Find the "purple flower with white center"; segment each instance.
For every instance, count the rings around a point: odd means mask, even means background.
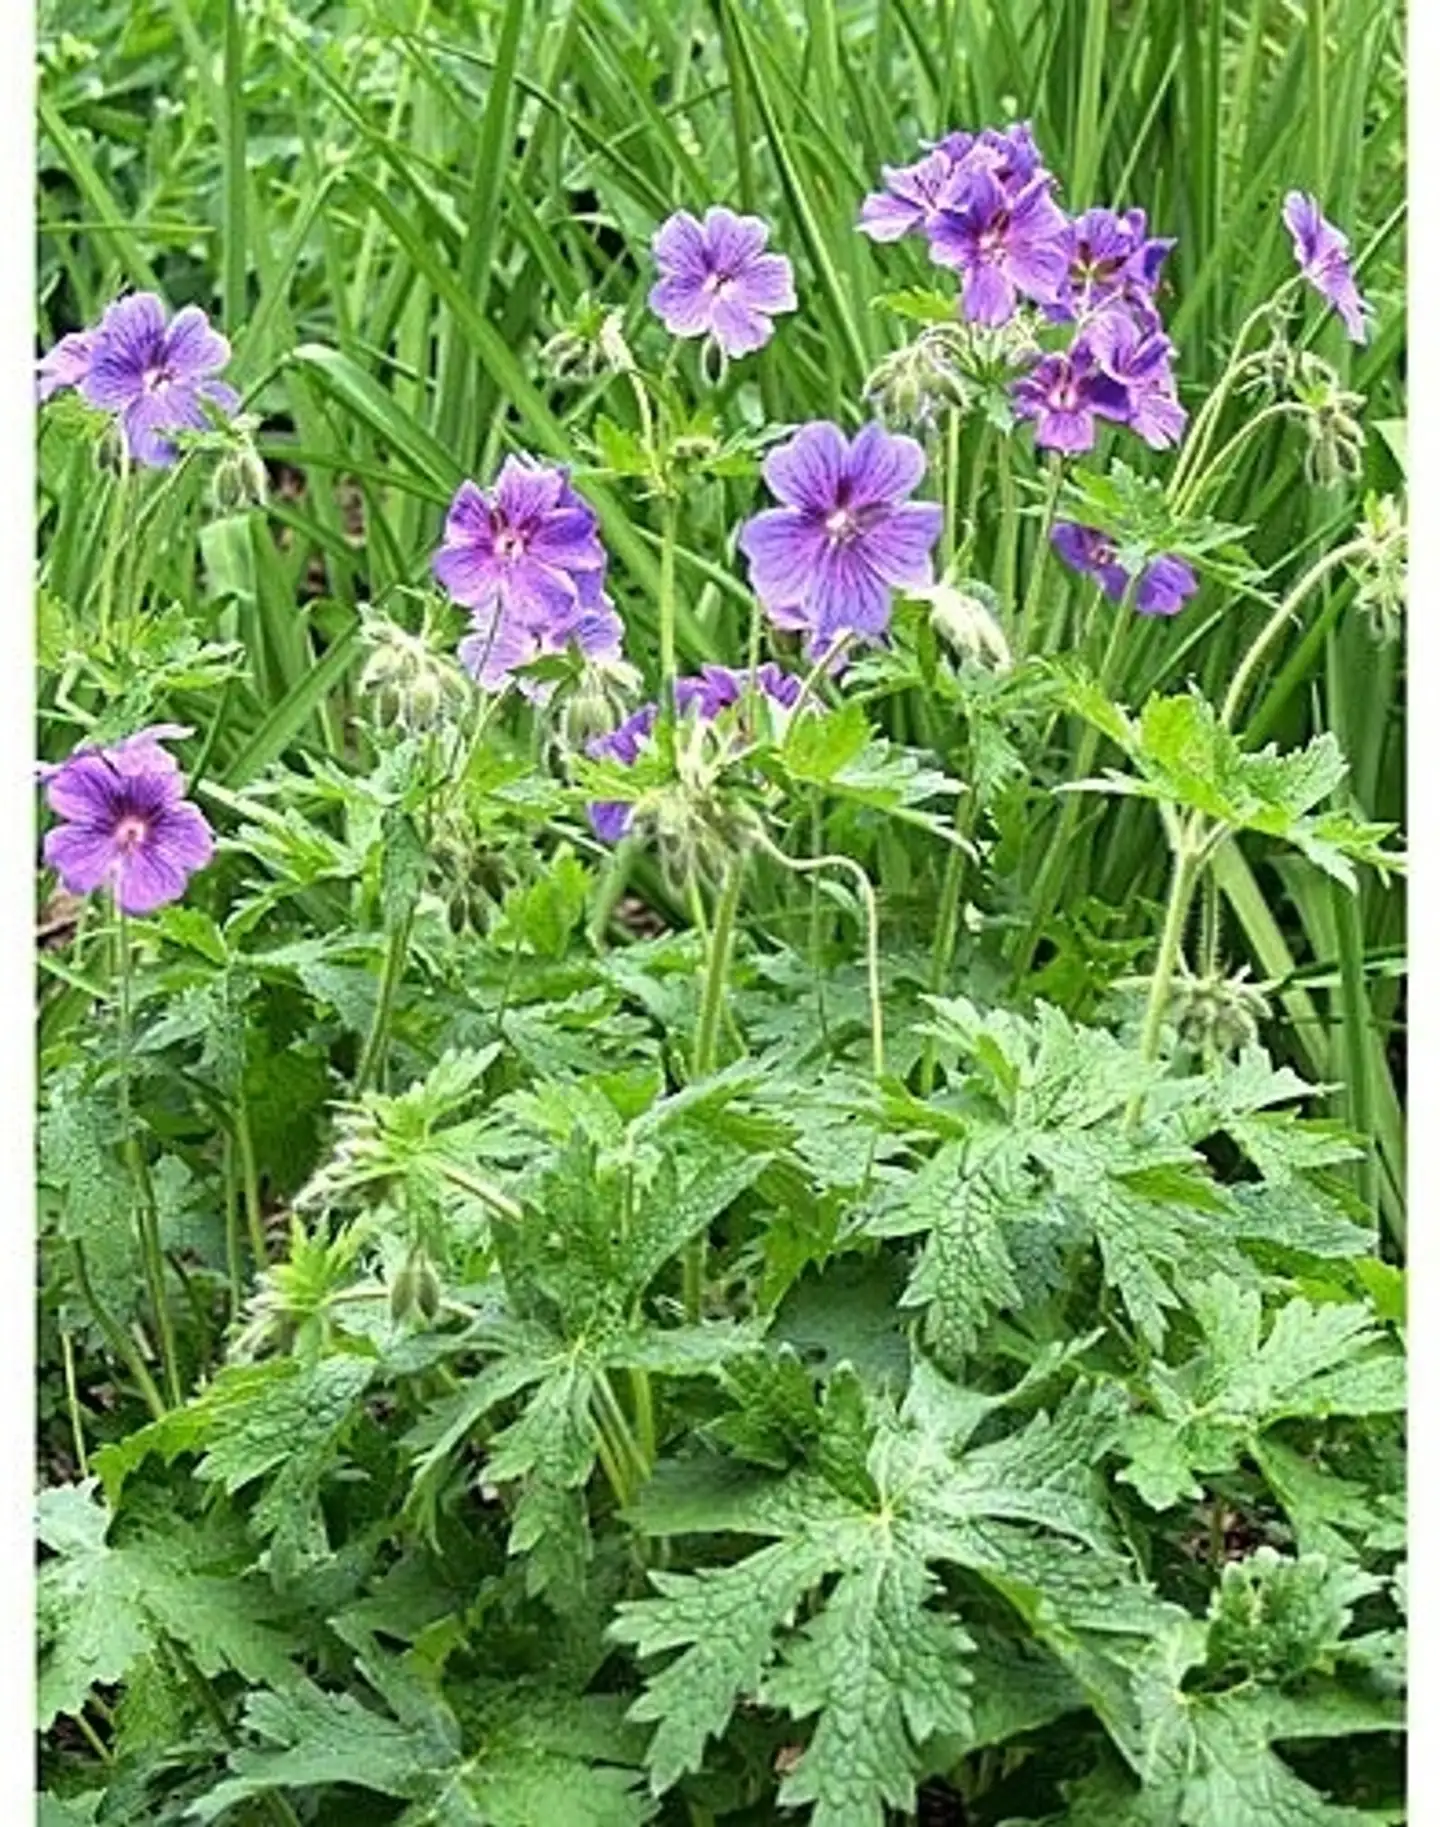
[[[744,698],[751,684],[750,672],[706,664],[698,675],[677,679],[674,688],[677,713],[682,717],[693,715],[708,723]],[[642,705],[615,729],[591,739],[586,750],[595,759],[616,761],[627,767],[635,764],[659,717],[656,703]],[[802,681],[770,661],[755,668],[752,684],[766,697],[784,710],[792,709],[801,697]],[[594,834],[605,843],[617,842],[629,829],[633,813],[629,801],[595,801],[586,808]]]
[[[458,488],[446,517],[443,544],[432,561],[435,575],[455,601],[484,617],[496,613],[529,628],[540,628],[600,603],[606,559],[593,509],[574,491],[565,470],[514,456],[507,458],[493,487],[485,492],[468,479]]]
[[[183,896],[189,875],[208,864],[214,853],[214,834],[200,809],[184,798],[184,784],[177,763],[160,744],[191,733],[180,726],[159,724],[109,747],[81,746],[63,763],[42,768],[49,808],[65,821],[45,834],[43,860],[57,871],[67,892],[81,895],[108,886],[122,912],[141,916]]]
[[[926,229],[933,261],[963,273],[962,309],[969,320],[994,327],[1010,320],[1022,295],[1041,303],[1053,302],[1067,275],[1067,220],[1050,195],[1050,178],[1040,173],[1012,195],[992,171],[960,166],[952,176]]]
[[[1295,258],[1305,278],[1338,313],[1352,342],[1365,343],[1368,332],[1366,318],[1370,308],[1360,295],[1350,263],[1348,238],[1325,219],[1314,196],[1292,190],[1283,201],[1283,219],[1292,236]]]
[[[64,335],[36,364],[38,401],[42,403],[63,389],[78,388],[88,373],[93,356],[96,334],[92,329]]]
[[[808,653],[818,659],[847,634],[875,642],[888,627],[892,590],[932,583],[931,553],[944,518],[938,504],[908,500],[926,471],[923,449],[912,438],[888,433],[877,423],[866,425],[849,443],[833,423],[811,422],[767,456],[762,474],[781,507],[761,512],[743,526],[738,544],[750,563],[751,584],[776,627],[809,632]]]
[[[1141,326],[1121,303],[1100,311],[1086,326],[1082,339],[1100,374],[1125,389],[1128,404],[1124,422],[1154,448],[1164,448],[1179,442],[1188,417],[1176,394],[1172,365],[1175,348],[1162,332]]]
[[[1108,597],[1117,602],[1124,598],[1132,576],[1118,561],[1118,550],[1113,540],[1099,529],[1075,523],[1059,521],[1051,531],[1051,543],[1067,565],[1094,578]],[[1134,594],[1134,608],[1141,614],[1169,616],[1178,612],[1199,587],[1192,568],[1176,555],[1161,555],[1150,561],[1141,573]]]
[[[882,166],[883,189],[867,196],[862,204],[858,225],[861,231],[876,242],[892,242],[913,231],[926,229],[939,206],[940,197],[954,172],[956,161],[942,146],[908,167]]]
[[[1070,455],[1089,451],[1094,445],[1096,416],[1121,421],[1127,419],[1131,403],[1126,387],[1101,371],[1082,337],[1069,352],[1048,354],[1014,384],[1011,397],[1017,414],[1035,421],[1035,444]]]
[[[1069,225],[1067,274],[1056,306],[1050,308],[1050,315],[1072,319],[1083,318],[1115,298],[1140,307],[1152,300],[1164,261],[1175,244],[1173,239],[1148,237],[1146,211],[1137,208],[1121,213],[1104,208],[1093,208],[1082,213]]]
[[[144,466],[163,468],[172,465],[178,452],[172,434],[180,430],[203,431],[209,426],[206,403],[232,415],[241,404],[236,390],[216,377],[231,358],[229,340],[212,329],[204,311],[195,305],[182,308],[169,322],[159,297],[141,292],[110,304],[91,338],[88,366],[75,384],[89,404],[117,415],[130,458]]]
[[[710,335],[727,357],[734,358],[761,348],[773,334],[772,316],[797,309],[791,265],[783,255],[765,251],[770,229],[758,217],[740,216],[725,207],[708,208],[703,223],[684,210],[670,217],[653,238],[652,248],[661,277],[649,293],[649,304],[672,334],[684,338]]]

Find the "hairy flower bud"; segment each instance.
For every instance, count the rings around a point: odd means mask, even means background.
[[[1309,444],[1306,456],[1307,473],[1316,486],[1332,488],[1345,478],[1357,476],[1364,466],[1365,432],[1355,413],[1365,405],[1364,397],[1342,387],[1335,369],[1314,355],[1306,351],[1298,357],[1292,384],[1295,401],[1302,407]]]
[[[959,332],[946,325],[925,330],[913,342],[885,357],[865,381],[864,396],[886,425],[923,432],[932,427],[947,407],[965,414],[972,407],[975,389],[959,368]]]
[[[926,588],[912,589],[907,593],[929,605],[931,624],[935,631],[958,655],[978,665],[1002,672],[1010,670],[1014,660],[997,614],[998,600],[993,591],[981,583],[967,579],[957,585],[944,582]]]
[[[573,319],[545,344],[541,351],[541,364],[552,379],[563,382],[584,383],[604,374],[629,374],[635,372],[635,361],[623,334],[623,315],[618,311],[605,312],[601,306],[591,301],[582,301]]]
[[[1408,592],[1408,533],[1403,509],[1393,496],[1368,493],[1358,536],[1365,544],[1351,569],[1357,583],[1356,604],[1367,617],[1374,639],[1383,644],[1398,640]]]
[[[449,656],[433,649],[425,631],[417,637],[374,611],[365,615],[362,635],[371,650],[360,680],[361,690],[371,697],[376,723],[382,728],[397,726],[410,736],[436,728],[458,713],[471,692],[463,672]]]

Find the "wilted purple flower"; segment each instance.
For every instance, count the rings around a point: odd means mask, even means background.
[[[92,329],[66,334],[37,362],[37,396],[41,404],[63,389],[79,387],[88,373],[93,355],[96,334]]]
[[[1339,314],[1352,341],[1363,344],[1367,338],[1367,304],[1360,295],[1349,261],[1349,239],[1325,219],[1314,196],[1293,190],[1284,199],[1283,218],[1293,240],[1295,257],[1305,278]]]
[[[867,196],[862,204],[858,227],[877,243],[894,241],[915,230],[924,230],[932,220],[942,194],[955,168],[956,160],[943,149],[936,149],[908,167],[882,166],[883,189]]]
[[[674,692],[677,714],[710,722],[744,697],[751,683],[751,673],[707,664],[698,675],[675,680]],[[633,767],[658,720],[658,705],[647,702],[613,730],[591,739],[586,750],[593,757]],[[763,695],[784,709],[792,709],[801,697],[802,681],[770,661],[755,668],[753,682]],[[593,832],[605,843],[617,842],[629,828],[633,811],[628,801],[595,801],[587,809]]]
[[[1179,441],[1188,418],[1177,397],[1172,366],[1174,347],[1161,331],[1139,325],[1126,307],[1118,301],[1095,315],[1083,331],[1083,341],[1101,375],[1125,388],[1128,404],[1123,421],[1154,448],[1164,448]]]
[[[1018,415],[1035,420],[1035,444],[1067,454],[1081,453],[1093,448],[1096,416],[1123,422],[1130,410],[1129,392],[1122,384],[1101,371],[1083,337],[1068,352],[1046,355],[1013,385],[1012,400]]]
[[[967,319],[987,325],[1003,324],[1013,315],[1020,295],[1042,303],[1053,301],[1067,276],[1067,220],[1051,196],[1049,175],[1041,173],[1012,193],[990,169],[971,169],[967,163],[956,167],[926,228],[933,260],[963,273],[962,308]]]
[[[215,378],[231,357],[228,339],[212,329],[204,311],[195,305],[182,308],[168,324],[163,303],[152,293],[139,293],[112,302],[91,338],[88,365],[76,383],[87,402],[117,415],[131,459],[148,467],[169,467],[178,454],[171,433],[183,429],[207,429],[206,401],[228,414],[238,410],[240,396],[227,383]]]
[[[1051,542],[1066,564],[1094,578],[1107,596],[1116,601],[1123,600],[1131,575],[1119,562],[1116,543],[1099,529],[1063,520],[1052,527]],[[1190,565],[1174,555],[1160,555],[1148,563],[1140,575],[1133,606],[1142,614],[1170,616],[1178,612],[1199,586]]]
[[[570,611],[533,623],[495,609],[477,612],[472,618],[471,632],[460,641],[457,655],[463,667],[484,691],[499,691],[521,669],[548,655],[564,654],[572,645],[593,661],[618,661],[622,658],[623,626],[609,598],[603,595],[590,607],[573,606]],[[546,695],[546,687],[539,681],[521,678],[514,681],[525,696],[538,700]]]
[[[649,303],[671,333],[682,338],[711,335],[727,357],[737,357],[761,348],[773,334],[772,316],[797,309],[791,265],[783,255],[765,252],[769,227],[758,217],[738,216],[726,207],[708,208],[703,224],[684,210],[670,217],[651,242],[661,277],[649,293]]]
[[[180,726],[159,724],[109,747],[81,746],[62,764],[41,769],[51,810],[66,822],[48,831],[43,846],[44,861],[58,872],[65,890],[82,895],[108,885],[125,914],[146,914],[184,895],[188,876],[211,861],[215,839],[200,809],[186,799],[178,765],[160,743],[191,733]]]
[[[876,640],[886,631],[893,588],[929,585],[932,580],[931,553],[944,516],[937,504],[907,500],[924,475],[925,457],[920,445],[908,437],[889,434],[877,423],[866,425],[849,443],[833,423],[811,422],[767,456],[762,473],[781,506],[752,517],[741,530],[739,545],[749,561],[752,586],[777,627],[808,631],[811,657],[827,652],[843,634]]]
[[[1050,308],[1050,315],[1081,320],[1110,301],[1119,299],[1138,307],[1152,299],[1164,261],[1175,244],[1173,239],[1147,237],[1146,211],[1136,208],[1122,213],[1103,208],[1093,208],[1082,213],[1069,225],[1067,241],[1067,271],[1056,305]]]

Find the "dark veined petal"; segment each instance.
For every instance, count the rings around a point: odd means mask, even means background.
[[[127,914],[144,915],[183,897],[187,881],[187,872],[183,864],[154,839],[153,835],[131,849],[118,852],[115,873],[115,891],[117,904]]]
[[[744,304],[753,309],[776,313],[795,311],[797,305],[791,263],[784,255],[768,253],[757,256],[748,262],[736,280],[736,294]]]
[[[113,827],[78,822],[58,826],[46,833],[42,852],[45,863],[57,872],[66,891],[78,895],[93,892],[111,878],[119,853]]]
[[[738,215],[722,205],[707,210],[703,227],[706,261],[711,271],[733,277],[765,248],[769,233],[766,223],[758,217]]]
[[[680,211],[671,216],[656,233],[651,244],[654,257],[662,270],[680,274],[693,275],[698,281],[704,278],[709,269],[705,236],[699,221],[690,212]]]
[[[816,421],[803,426],[789,441],[771,450],[763,465],[763,477],[776,498],[786,506],[809,509],[822,515],[832,512],[839,503],[839,488],[846,468],[847,444],[839,429],[830,421]]]
[[[871,421],[853,438],[845,468],[848,491],[846,505],[856,509],[901,500],[913,491],[925,473],[926,461],[923,449],[917,441],[905,435],[888,433],[879,423]]]
[[[910,502],[894,507],[865,534],[860,544],[864,559],[887,584],[898,586],[925,586],[933,581],[932,551],[943,525],[943,512],[937,503]]]
[[[165,336],[163,353],[166,364],[182,379],[198,379],[212,374],[225,366],[231,358],[231,347],[228,339],[212,328],[204,311],[196,305],[183,307],[176,315]]]
[[[858,545],[831,549],[817,568],[807,602],[818,651],[822,652],[843,634],[853,634],[874,638],[883,634],[889,623],[891,590],[867,561]]]
[[[828,542],[822,522],[796,509],[782,508],[763,511],[747,521],[740,532],[739,547],[749,561],[751,586],[767,609],[801,602]]]
[[[728,357],[735,358],[756,351],[769,341],[774,331],[774,324],[769,316],[745,303],[737,285],[734,295],[715,297],[711,314],[711,327],[718,343]]]
[[[672,335],[687,337],[702,335],[709,330],[714,293],[706,289],[704,273],[687,271],[668,274],[651,288],[648,297],[649,307],[662,321]]]

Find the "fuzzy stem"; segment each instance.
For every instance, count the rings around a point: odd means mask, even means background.
[[[1189,828],[1182,829],[1173,851],[1171,883],[1159,945],[1142,1024],[1139,1051],[1147,1067],[1157,1059],[1170,986],[1182,954],[1185,929],[1202,864],[1203,848]],[[1133,1128],[1140,1118],[1145,1098],[1142,1090],[1132,1097],[1126,1111],[1126,1127]]]
[[[1247,686],[1269,647],[1280,634],[1300,603],[1318,583],[1333,570],[1366,550],[1365,541],[1355,540],[1342,545],[1327,554],[1306,572],[1281,603],[1242,659],[1221,708],[1221,723],[1230,729],[1241,706]]]
[[[1028,657],[1031,650],[1034,620],[1038,609],[1050,551],[1050,533],[1053,525],[1063,474],[1063,459],[1052,452],[1048,466],[1046,491],[1037,547],[1017,630],[1017,647],[1021,657]]]
[[[68,1330],[60,1333],[67,1407],[77,1462],[82,1478],[89,1478],[90,1471],[84,1436],[84,1431],[76,1381],[73,1345]]]
[[[172,1406],[179,1406],[183,1400],[173,1326],[168,1303],[159,1222],[152,1185],[131,1109],[132,1041],[132,947],[127,914],[117,905],[118,928],[120,1051],[120,1102],[125,1154],[136,1192],[138,1229],[149,1297],[154,1314],[166,1389]]]
[[[673,688],[677,670],[675,578],[678,525],[678,503],[672,495],[666,495],[662,511],[662,530],[659,577],[659,622],[662,683],[661,702],[666,709],[673,709]]]
[[[1009,622],[1008,632],[1013,636],[1015,632],[1015,585],[1017,564],[1018,510],[1012,463],[1010,439],[1001,437],[999,444],[998,479],[1001,502],[1001,516],[996,567],[997,589],[1003,613]]]
[[[361,1093],[377,1080],[383,1068],[396,996],[404,972],[416,909],[413,897],[389,933],[380,989],[370,1030],[356,1075],[355,1092]]]
[[[720,1018],[733,945],[734,931],[746,858],[743,851],[731,861],[719,895],[709,939],[707,964],[692,1062],[692,1082],[698,1083],[715,1068]],[[708,1237],[703,1233],[687,1244],[683,1264],[683,1299],[687,1320],[694,1324],[700,1318]]]
[[[1178,518],[1194,511],[1211,481],[1264,425],[1278,418],[1289,416],[1305,417],[1306,409],[1295,401],[1277,401],[1270,404],[1245,422],[1221,448],[1217,454],[1184,490],[1183,496],[1177,497],[1174,508]]]

